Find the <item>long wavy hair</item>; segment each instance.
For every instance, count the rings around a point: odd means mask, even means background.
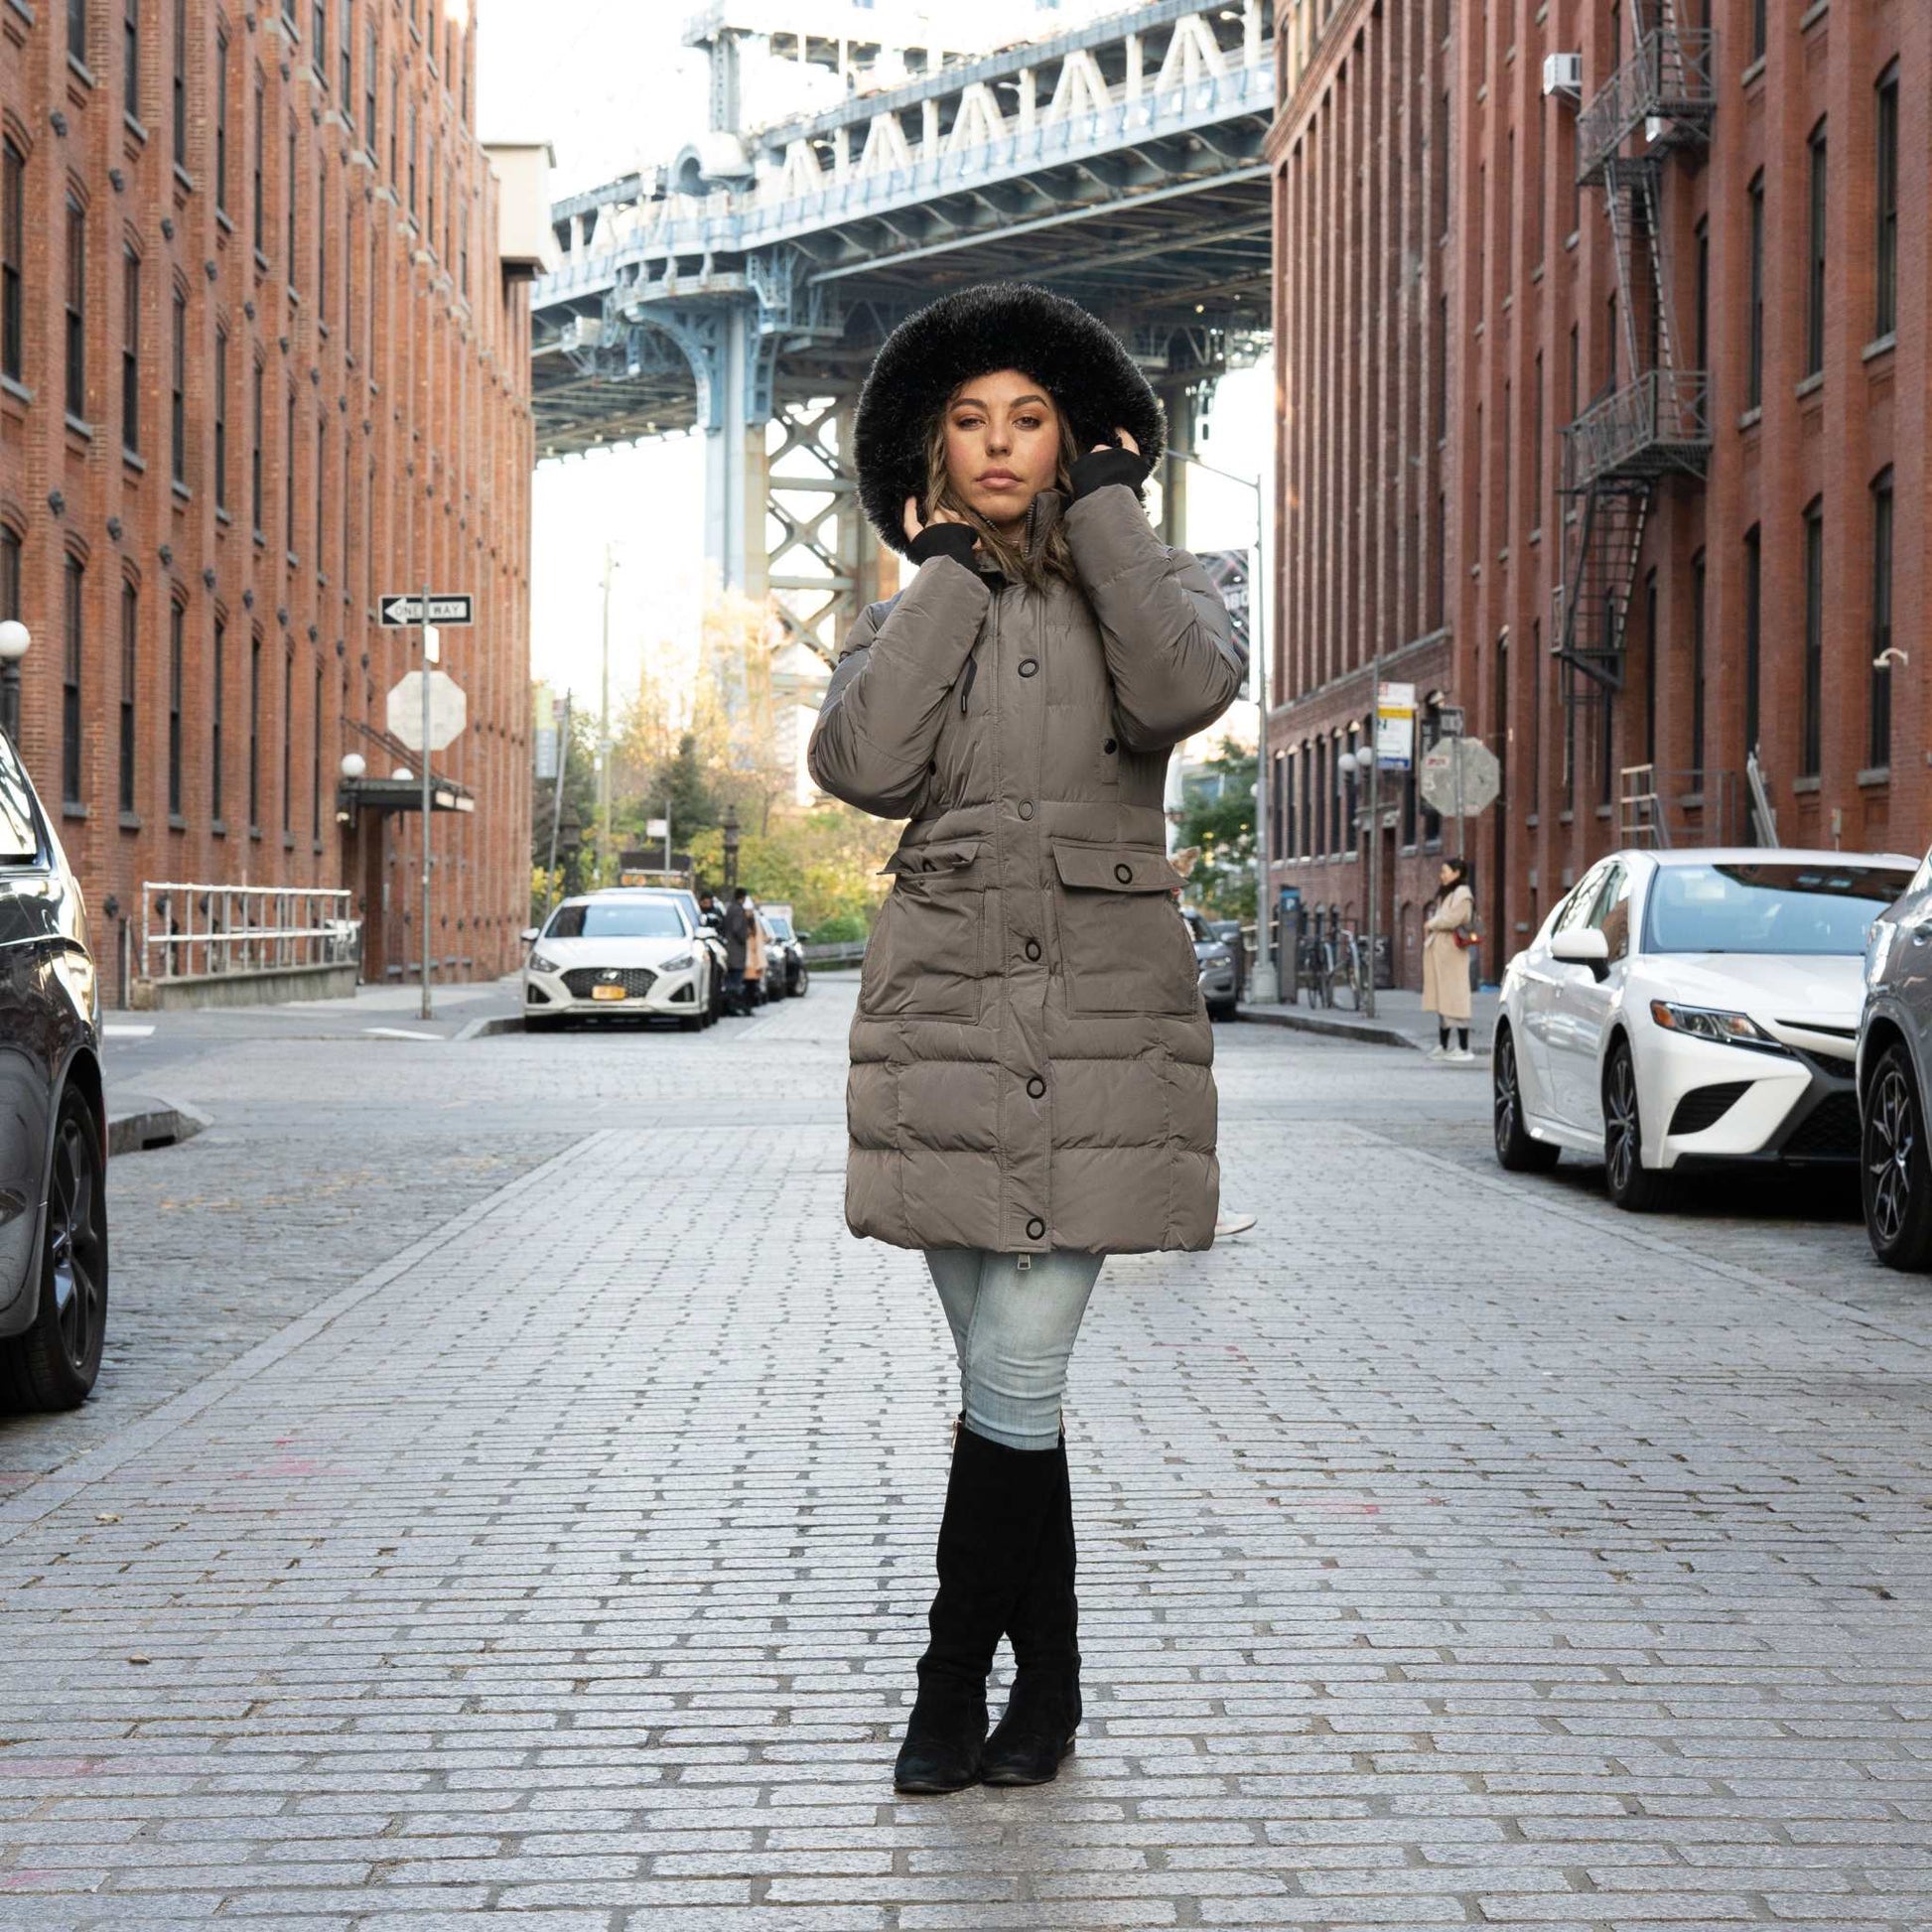
[[[926,439],[926,486],[921,501],[922,516],[930,523],[940,507],[976,532],[982,556],[1012,582],[1019,582],[1039,593],[1055,578],[1070,584],[1076,579],[1063,519],[1055,521],[1043,541],[1029,551],[1024,544],[1002,535],[953,489],[946,463],[946,431],[951,395],[931,420]],[[1060,442],[1053,487],[1066,496],[1071,496],[1071,467],[1078,453],[1070,420],[1054,399]]]

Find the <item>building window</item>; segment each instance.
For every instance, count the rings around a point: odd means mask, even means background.
[[[1701,372],[1709,369],[1710,227],[1708,216],[1698,222],[1695,232],[1693,367]]]
[[[86,60],[87,10],[86,0],[67,0],[67,29],[69,58],[84,65]]]
[[[378,144],[377,110],[378,92],[377,56],[377,31],[372,12],[365,26],[363,64],[363,145],[372,160],[376,156]]]
[[[354,21],[353,16],[353,0],[345,0],[341,34],[339,41],[339,90],[341,98],[341,110],[345,119],[352,121],[353,109],[353,87],[352,57]]]
[[[17,532],[8,525],[0,524],[0,619],[18,619],[20,612],[21,556],[21,541]]]
[[[266,122],[265,82],[257,75],[254,91],[254,118],[252,160],[252,222],[253,244],[258,254],[265,255],[265,158]]]
[[[139,120],[140,42],[139,0],[124,0],[124,109],[129,118]]]
[[[467,302],[470,297],[470,252],[469,241],[470,219],[469,204],[466,197],[462,204],[459,219],[459,252],[460,272],[459,281],[461,294]]]
[[[285,408],[284,479],[284,531],[285,549],[292,557],[295,552],[296,517],[296,402],[292,390],[287,396]]]
[[[1799,775],[1819,774],[1822,762],[1822,710],[1824,604],[1824,544],[1822,499],[1814,498],[1804,511],[1804,649]]]
[[[24,319],[23,296],[25,156],[9,136],[0,143],[0,373],[18,382],[24,376]]]
[[[1827,148],[1825,123],[1821,120],[1809,139],[1809,160],[1808,281],[1805,373],[1809,375],[1822,371],[1824,364],[1826,316],[1827,224]]]
[[[311,58],[316,77],[326,86],[328,82],[328,15],[327,0],[312,0],[312,35]]]
[[[316,222],[317,238],[317,274],[316,307],[319,322],[326,326],[328,315],[328,223],[326,160],[318,159]]]
[[[123,583],[121,601],[121,660],[120,664],[118,808],[124,815],[136,811],[136,707],[138,659],[138,595],[133,585]]]
[[[1893,473],[1888,466],[1872,483],[1872,610],[1868,712],[1867,764],[1884,768],[1890,764],[1891,727],[1891,670],[1893,548]]]
[[[175,483],[186,485],[186,454],[187,442],[185,402],[188,321],[187,296],[178,288],[173,293],[172,313],[170,420],[171,476]]]
[[[1690,739],[1691,790],[1702,791],[1705,756],[1707,648],[1706,614],[1707,571],[1705,552],[1699,551],[1692,560],[1692,600],[1691,728]]]
[[[431,135],[426,141],[425,175],[425,243],[434,252],[436,241],[437,143]]]
[[[1644,759],[1652,768],[1653,790],[1657,750],[1656,730],[1657,712],[1659,592],[1657,572],[1654,568],[1646,575],[1644,597],[1645,641],[1644,700]]]
[[[293,646],[284,644],[284,680],[282,696],[280,792],[281,802],[281,831],[286,836],[292,834],[292,796],[291,789],[292,765]]]
[[[171,89],[173,157],[176,165],[186,169],[188,162],[187,57],[188,53],[187,0],[174,0],[173,27],[173,69]]]
[[[210,817],[218,825],[223,815],[223,743],[225,624],[217,616],[213,621],[212,644],[210,747]]]
[[[1747,759],[1756,753],[1760,742],[1761,650],[1762,635],[1761,573],[1761,532],[1753,525],[1744,538],[1745,559],[1744,578],[1744,644],[1745,648],[1743,705],[1744,751]]]
[[[265,369],[263,363],[255,362],[253,370],[251,417],[251,516],[253,533],[258,540],[264,539],[264,457],[263,448],[265,428]]]
[[[417,212],[417,110],[413,98],[409,104],[407,138],[407,206],[410,216],[414,218]]]
[[[180,602],[170,602],[169,663],[168,809],[171,816],[180,817],[183,810],[183,696],[185,608]]]
[[[1878,82],[1876,97],[1875,147],[1875,337],[1882,338],[1895,334],[1897,320],[1899,80],[1895,62]]]
[[[123,448],[137,454],[140,448],[139,393],[140,260],[131,247],[125,247],[123,262],[123,342],[121,399]]]
[[[1539,349],[1534,359],[1532,403],[1532,431],[1530,449],[1531,471],[1531,502],[1529,506],[1530,527],[1533,532],[1542,528],[1545,470],[1544,440],[1546,420],[1544,390],[1544,355]]]
[[[256,634],[251,637],[250,657],[247,789],[248,818],[250,830],[258,836],[260,831],[259,792],[259,761],[261,671],[261,637]]]
[[[399,69],[392,71],[391,88],[391,112],[389,126],[389,142],[388,175],[392,187],[399,178],[399,157],[398,146],[401,123],[400,92],[401,77]]]
[[[81,421],[86,416],[85,342],[85,213],[77,198],[69,192],[67,203],[66,319],[66,413]]]
[[[82,773],[81,699],[84,568],[79,559],[69,554],[65,558],[64,605],[62,796],[66,803],[83,803]]]
[[[215,71],[216,98],[215,107],[215,202],[217,210],[225,213],[228,203],[228,120],[229,45],[226,35],[217,36]]]
[[[1765,224],[1764,178],[1761,171],[1752,179],[1748,189],[1748,337],[1746,390],[1746,409],[1761,407],[1764,366],[1764,258]]]
[[[313,558],[318,578],[322,579],[324,572],[324,503],[326,490],[327,439],[327,417],[320,417],[318,421],[315,456],[315,538]]]
[[[324,733],[323,718],[324,694],[324,669],[320,658],[315,665],[314,680],[312,782],[312,840],[319,842],[322,836],[322,818],[321,811]]]
[[[228,504],[227,482],[227,432],[226,425],[228,339],[226,329],[217,329],[214,351],[213,384],[213,487],[216,506],[224,510]]]
[[[298,247],[297,197],[298,129],[291,121],[287,134],[285,258],[287,283],[291,296],[296,296],[296,268]]]

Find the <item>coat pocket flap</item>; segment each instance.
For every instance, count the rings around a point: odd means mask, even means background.
[[[1069,888],[1126,893],[1175,892],[1186,883],[1163,853],[1147,847],[1081,844],[1056,839],[1051,846],[1061,884]]]
[[[934,841],[923,845],[900,847],[881,870],[882,875],[914,875],[957,872],[971,865],[978,855],[981,842],[976,839]]]

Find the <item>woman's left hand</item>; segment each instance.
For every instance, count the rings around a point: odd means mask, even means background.
[[[1117,427],[1115,431],[1116,444],[1111,446],[1105,444],[1095,445],[1091,454],[1101,452],[1114,447],[1122,448],[1138,456],[1140,453],[1137,441],[1126,429]]]

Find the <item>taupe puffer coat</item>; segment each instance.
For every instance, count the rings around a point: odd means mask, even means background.
[[[1234,697],[1244,670],[1221,601],[1195,559],[1159,542],[1133,489],[1113,482],[1072,502],[1042,493],[1029,517],[1032,543],[1064,511],[1079,588],[1055,582],[1043,595],[937,556],[895,601],[871,609],[850,634],[812,737],[809,765],[822,788],[874,814],[911,819],[889,868],[896,878],[868,950],[849,1045],[847,1218],[853,1232],[910,1248],[972,1246],[1000,1252],[1193,1250],[1211,1245],[1218,1199],[1212,1048],[1190,938],[1171,894],[1181,882],[1165,857],[1164,780],[1171,747],[1215,720]]]

